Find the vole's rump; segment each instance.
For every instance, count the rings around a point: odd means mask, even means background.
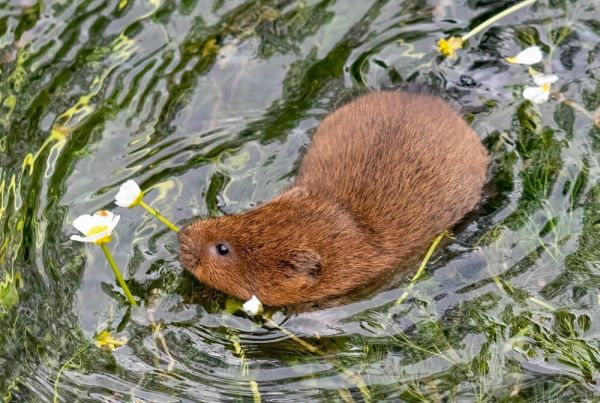
[[[366,95],[333,112],[321,123],[303,160],[300,171],[295,183],[308,189],[314,194],[334,198],[346,208],[364,225],[380,235],[382,241],[387,247],[401,249],[406,256],[414,252],[410,245],[421,248],[423,242],[429,242],[432,237],[451,226],[475,206],[479,200],[487,169],[487,152],[475,132],[446,102],[435,96],[401,92],[381,92]]]

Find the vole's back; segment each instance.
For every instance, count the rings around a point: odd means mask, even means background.
[[[403,255],[409,256],[431,240],[432,236],[450,227],[478,203],[485,178],[488,159],[486,151],[475,133],[459,115],[442,100],[433,96],[396,92],[382,92],[366,95],[332,113],[321,123],[305,156],[296,182],[314,195],[334,200],[351,213],[367,232],[371,232],[384,249],[402,250]]]

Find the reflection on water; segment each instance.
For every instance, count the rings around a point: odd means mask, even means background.
[[[330,400],[462,400],[502,398],[581,400],[596,392],[600,361],[600,243],[599,130],[584,113],[554,101],[536,107],[520,98],[521,88],[529,82],[527,69],[509,65],[502,59],[533,43],[542,46],[546,56],[545,68],[561,77],[555,88],[593,114],[600,102],[600,7],[593,1],[544,1],[505,19],[469,41],[457,60],[442,60],[434,51],[438,38],[462,33],[508,6],[506,2],[394,1],[200,1],[122,0],[115,2],[90,0],[66,1],[16,0],[0,4],[0,340],[0,393],[17,401],[96,399],[105,401]],[[139,211],[118,209],[122,220],[111,247],[133,293],[150,307],[130,313],[99,248],[86,248],[69,240],[73,218],[103,208],[115,208],[111,200],[121,182],[134,177],[147,191],[148,202],[179,224],[193,217],[237,212],[270,198],[288,185],[313,131],[328,111],[368,89],[397,88],[414,81],[437,89],[468,117],[495,158],[485,204],[456,231],[402,304],[394,305],[407,283],[345,305],[302,313],[274,312],[272,327],[225,311],[225,298],[186,275],[178,261],[176,236]],[[94,334],[107,328],[129,342],[112,353],[94,347]],[[286,330],[301,337],[301,345]]]

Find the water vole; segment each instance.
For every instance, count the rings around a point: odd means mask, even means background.
[[[434,237],[454,224],[479,202],[488,162],[487,153],[476,134],[454,110],[438,97],[400,92],[376,92],[361,97],[328,115],[320,125],[302,162],[298,175],[291,187],[269,202],[242,214],[195,221],[180,232],[180,260],[202,282],[241,299],[249,299],[253,293],[266,305],[281,306],[320,300],[347,293],[400,266],[415,255],[423,254]]]

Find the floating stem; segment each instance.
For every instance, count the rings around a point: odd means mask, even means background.
[[[416,282],[422,275],[427,264],[436,248],[443,238],[443,237],[448,235],[448,233],[446,230],[435,238],[427,252],[418,269],[414,276],[410,282],[408,288],[410,291]],[[404,293],[396,300],[395,305],[401,304],[408,296],[408,291],[404,291]]]
[[[474,36],[486,28],[503,18],[523,8],[533,4],[537,0],[525,0],[518,3],[495,15],[477,26],[472,30],[460,38],[463,42]]]
[[[556,92],[551,95],[558,101],[572,108],[588,118],[593,121],[595,125],[600,128],[600,118],[595,118],[597,117],[582,106],[582,105],[572,100],[567,98],[563,94]]]
[[[100,245],[119,283],[131,305],[136,307],[138,306],[135,300],[123,278],[120,271],[117,266],[112,256],[105,243]]]
[[[78,348],[71,358],[62,365],[59,369],[56,376],[54,384],[54,388],[53,401],[55,403],[59,403],[59,396],[58,392],[60,379],[62,374],[66,369],[70,367],[73,361],[83,352],[88,348],[88,345],[84,345]]]
[[[171,230],[177,233],[179,232],[179,228],[162,215],[156,210],[147,204],[142,200],[140,200],[138,204],[142,207],[149,213],[164,224]]]

